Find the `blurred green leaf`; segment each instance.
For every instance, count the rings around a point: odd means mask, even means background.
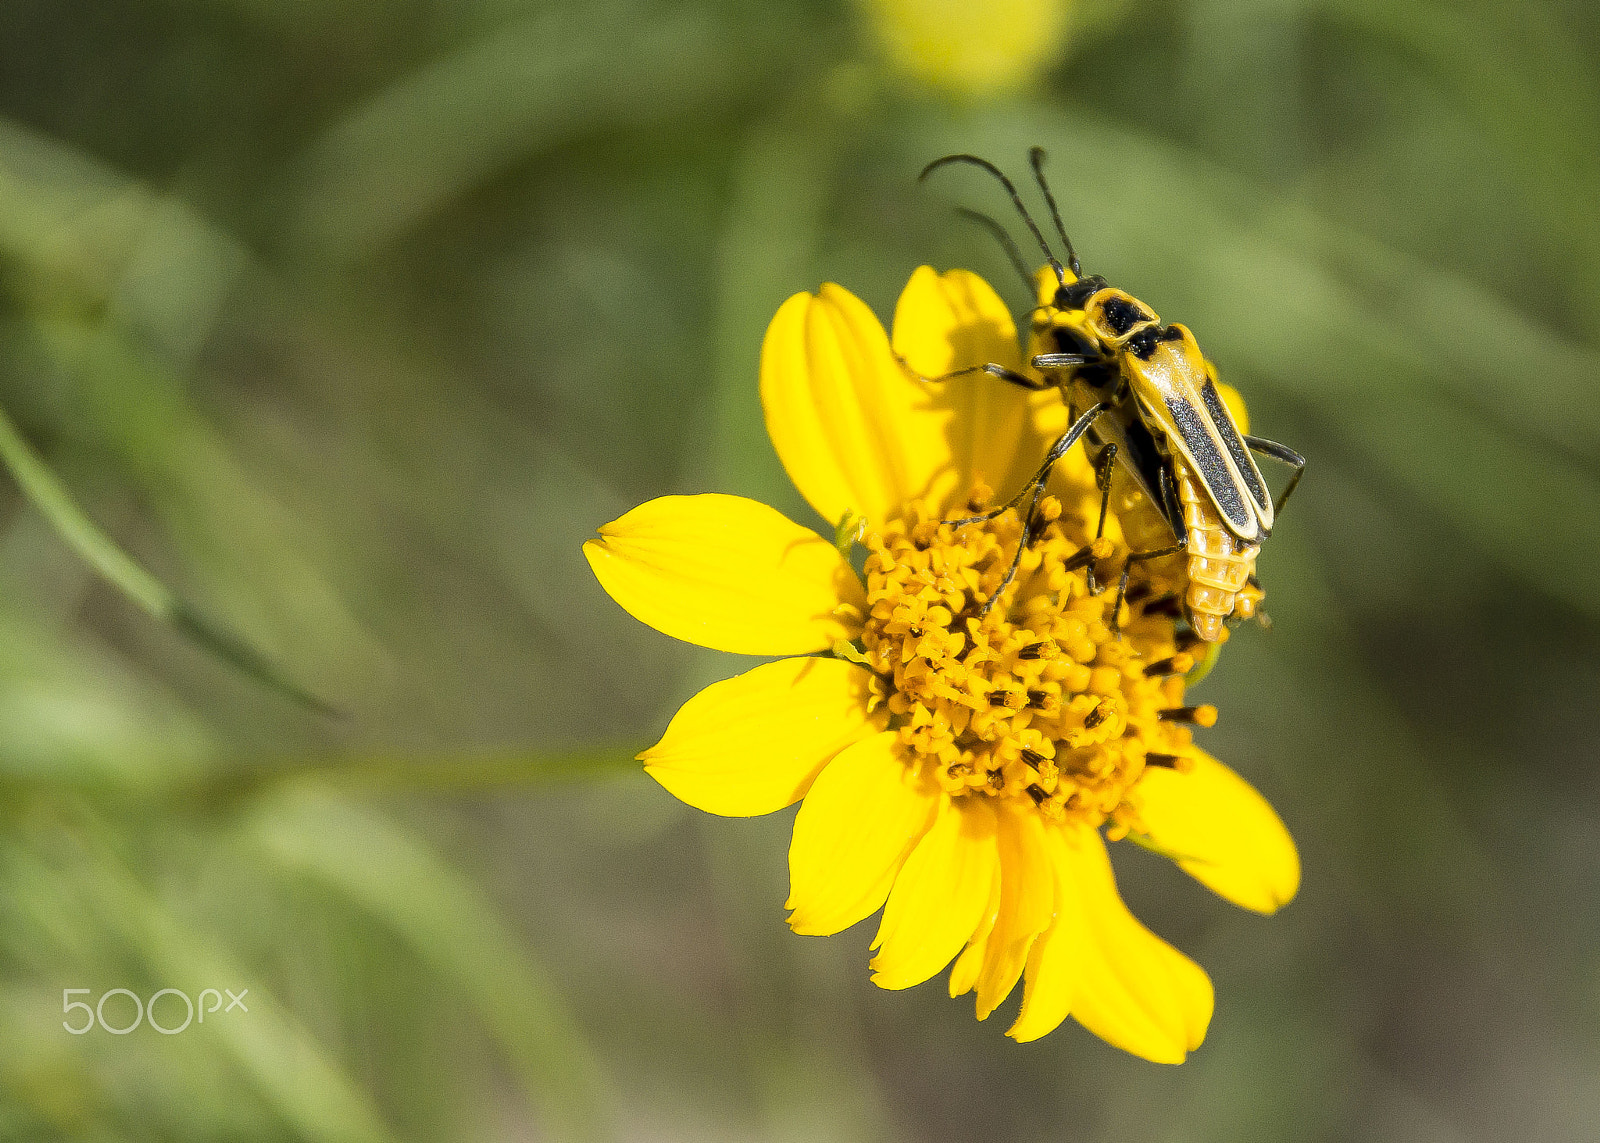
[[[528,1095],[560,1138],[602,1138],[601,1075],[593,1053],[550,981],[506,928],[479,891],[411,836],[374,810],[350,804],[337,797],[304,791],[266,803],[249,826],[250,833],[286,868],[325,883],[390,926],[471,1002],[514,1064]]]
[[[154,619],[166,623],[207,650],[280,693],[324,715],[338,712],[292,681],[264,655],[178,598],[122,551],[80,510],[65,488],[22,437],[4,411],[0,409],[0,462],[9,470],[30,500],[63,539],[96,571]]]
[[[368,256],[495,173],[581,133],[654,122],[737,89],[748,67],[704,16],[682,13],[661,18],[629,3],[614,3],[570,11],[553,10],[528,21],[508,24],[400,79],[332,127],[300,160],[285,213],[290,245],[320,265],[347,263]],[[626,26],[626,37],[610,34]]]
[[[80,835],[92,848],[68,858],[65,874],[105,928],[145,965],[145,979],[162,982],[158,987],[181,987],[193,997],[204,987],[249,989],[246,1012],[213,1017],[211,1022],[194,1027],[195,1037],[208,1036],[260,1095],[302,1138],[320,1143],[391,1143],[393,1137],[365,1093],[298,1021],[272,996],[259,978],[210,935],[185,925],[114,856],[108,837],[90,838],[105,828],[99,822]]]
[[[1590,335],[1600,332],[1600,227],[1590,204],[1600,198],[1600,84],[1593,57],[1556,12],[1539,4],[1506,5],[1494,2],[1393,4],[1378,0],[1335,0],[1326,7],[1330,16],[1342,24],[1388,40],[1412,57],[1426,62],[1430,77],[1450,90],[1503,151],[1506,164],[1520,173],[1519,185],[1544,220],[1552,239],[1575,260],[1575,269],[1585,283]]]

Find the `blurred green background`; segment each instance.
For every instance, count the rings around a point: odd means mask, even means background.
[[[603,0],[9,0],[0,7],[0,403],[88,515],[172,589],[345,713],[326,718],[237,671],[97,578],[8,479],[0,487],[0,1138],[8,1140],[1232,1140],[1561,1141],[1600,1138],[1600,276],[1600,11],[1581,0],[998,0],[994,4]],[[1116,847],[1123,889],[1139,914],[1211,971],[1219,1000],[1208,1043],[1181,1069],[1143,1064],[1069,1025],[1025,1048],[932,985],[893,995],[867,983],[869,923],[835,939],[798,938],[783,926],[789,818],[714,820],[674,802],[630,761],[690,693],[745,663],[675,643],[628,618],[593,582],[578,547],[597,525],[656,494],[713,490],[755,495],[814,525],[765,441],[754,384],[764,323],[789,293],[839,280],[884,314],[918,263],[975,268],[1025,306],[1002,252],[949,207],[983,206],[1016,227],[995,187],[970,170],[914,184],[930,157],[971,149],[1023,174],[1028,144],[1043,144],[1084,263],[1193,329],[1268,434],[1307,453],[1311,469],[1260,564],[1275,629],[1242,629],[1199,694],[1224,712],[1204,742],[1268,793],[1300,842],[1306,877],[1299,900],[1270,920],[1227,907],[1153,855]],[[173,1034],[63,1031],[62,989],[240,990],[249,1005]],[[132,1000],[113,995],[106,1022],[131,1021]]]

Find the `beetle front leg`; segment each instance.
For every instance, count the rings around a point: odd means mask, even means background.
[[[903,356],[896,354],[896,360],[907,373],[924,383],[939,383],[980,372],[986,373],[1030,391],[1041,391],[1055,387],[1053,382],[1025,375],[993,362],[964,368],[936,377],[927,377],[913,369]]]

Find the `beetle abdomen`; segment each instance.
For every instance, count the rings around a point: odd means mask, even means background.
[[[1188,585],[1185,602],[1191,625],[1200,638],[1208,642],[1218,641],[1222,636],[1224,620],[1234,613],[1242,592],[1254,571],[1259,544],[1241,545],[1227,528],[1204,492],[1182,465],[1176,465],[1175,472],[1179,499],[1187,531]],[[1252,600],[1248,610],[1254,611]]]

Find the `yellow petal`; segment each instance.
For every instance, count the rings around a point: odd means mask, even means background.
[[[791,804],[803,796],[822,767],[841,749],[873,732],[867,711],[871,673],[853,663],[827,658],[791,658],[764,665],[700,691],[677,712],[660,742],[639,756],[652,776],[677,798],[696,808],[718,814],[742,816],[765,814]]]
[[[999,858],[996,837],[996,814],[988,799],[976,796],[942,800],[940,812],[895,879],[873,947],[879,950],[871,965],[874,983],[886,989],[902,989],[924,982],[945,967],[979,927],[990,895]]]
[[[998,919],[1002,890],[999,864],[997,864],[991,884],[988,900],[978,926],[952,968],[949,980],[949,993],[952,998],[958,997],[975,988],[984,964],[988,940]]]
[[[1061,827],[1049,826],[1042,831],[1052,889],[1054,917],[1046,931],[1034,941],[1028,953],[1023,1003],[1017,1019],[1006,1034],[1021,1042],[1036,1040],[1054,1029],[1069,1015],[1077,988],[1081,964],[1087,953],[1089,941],[1076,869],[1066,851],[1066,833]]]
[[[1050,926],[1055,910],[1054,868],[1046,842],[1045,825],[1031,807],[1020,810],[1007,807],[999,812],[999,852],[1001,865],[1002,897],[997,921],[988,942],[976,1003],[978,1019],[984,1019],[1007,997],[1021,975],[1036,938]]]
[[[955,269],[942,274],[925,265],[914,271],[898,300],[894,317],[893,348],[917,374],[931,378],[976,365],[995,363],[1017,371],[1022,366],[1015,323],[1003,301],[981,277],[966,270]],[[1005,383],[989,376],[983,388]],[[1011,385],[1013,392],[1026,392]]]
[[[827,521],[836,522],[849,511],[880,525],[908,501],[924,494],[936,472],[949,468],[949,454],[940,419],[930,413],[930,394],[895,361],[881,323],[866,305],[838,285],[826,284],[817,295],[798,294],[783,304],[770,325],[762,349],[761,392],[768,433],[795,486]]]
[[[584,552],[601,586],[630,614],[668,635],[712,649],[756,655],[798,655],[829,648],[836,640],[856,637],[866,599],[860,581],[834,545],[759,502],[727,495],[665,496],[642,505],[600,529],[601,538],[584,543]]]
[[[944,507],[967,494],[975,478],[985,481],[1003,499],[1015,494],[1037,467],[1048,445],[1036,415],[1038,406],[1062,406],[1056,391],[1032,392],[986,373],[975,373],[930,386],[931,411],[939,415],[953,465],[937,476],[929,494]],[[965,368],[991,363],[1019,372],[1023,366],[1013,319],[998,295],[978,276],[962,269],[939,274],[926,265],[915,271],[900,297],[895,313],[893,347],[917,374],[935,379]]]
[[[1178,1063],[1203,1040],[1213,1006],[1212,984],[1202,970],[1134,919],[1117,892],[1108,855],[1098,833],[1081,828],[1066,836],[1063,851],[1082,893],[1083,918],[1088,938],[1081,963],[1070,1012],[1082,1025],[1111,1044],[1153,1062]]]
[[[897,733],[884,730],[841,751],[816,777],[797,814],[790,851],[791,893],[785,906],[791,910],[789,923],[796,933],[822,935],[838,932],[874,913],[885,901],[897,872],[931,823],[939,799],[903,762]]]
[[[1191,1051],[1199,1047],[1204,1040],[1214,1011],[1214,990],[1207,974],[1192,960],[1165,942],[1161,942],[1162,953],[1172,975],[1174,990],[1180,1006],[1186,1038],[1187,1049]]]
[[[1209,755],[1197,752],[1192,769],[1186,772],[1167,769],[1148,769],[1136,787],[1141,819],[1154,842],[1163,850],[1179,855],[1178,866],[1229,901],[1262,913],[1271,913],[1296,896],[1300,877],[1300,863],[1294,842],[1275,811],[1259,793],[1233,771]]]

